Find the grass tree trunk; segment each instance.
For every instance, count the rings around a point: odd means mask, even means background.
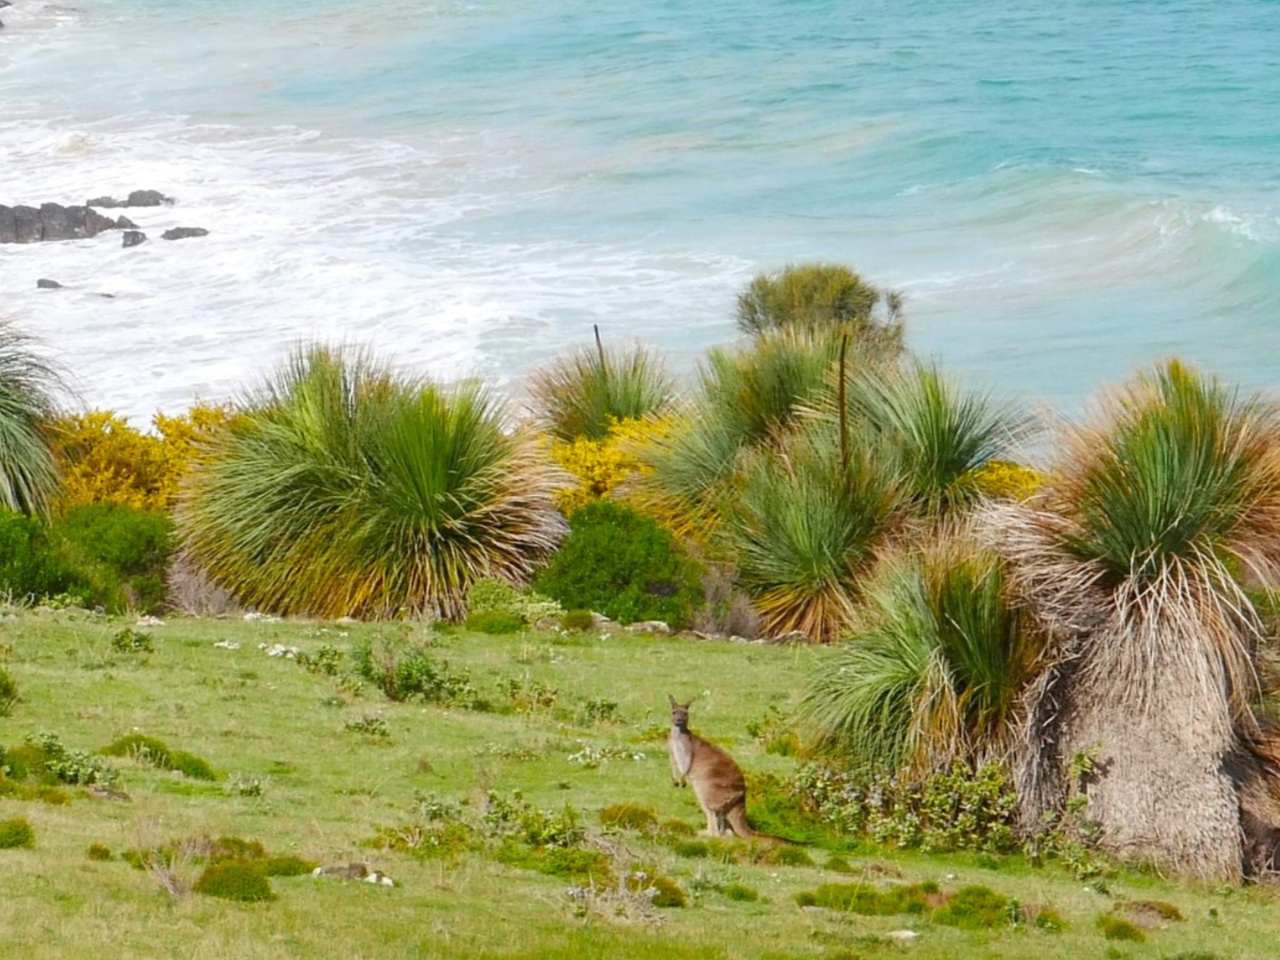
[[[1091,760],[1081,786],[1088,801],[1085,815],[1101,826],[1100,847],[1127,860],[1150,863],[1160,869],[1212,881],[1240,881],[1245,864],[1240,802],[1235,769],[1239,754],[1226,696],[1206,683],[1215,665],[1164,655],[1147,664],[1145,690],[1136,690],[1133,675],[1102,659],[1086,668],[1087,681],[1075,688],[1062,719],[1057,762],[1061,765],[1065,784],[1084,756]]]

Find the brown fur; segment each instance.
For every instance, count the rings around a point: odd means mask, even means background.
[[[688,725],[690,703],[682,705],[669,695],[672,719],[672,725],[668,740],[668,749],[673,779],[677,786],[690,785],[707,819],[707,834],[719,837],[729,832],[743,838],[769,838],[750,827],[746,819],[746,783],[741,769],[727,752],[690,731]]]

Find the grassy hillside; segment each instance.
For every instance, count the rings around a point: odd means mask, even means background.
[[[771,754],[747,730],[777,710],[790,710],[821,650],[598,636],[434,634],[417,626],[180,620],[148,628],[153,653],[116,650],[111,640],[133,622],[64,610],[15,613],[0,620],[0,663],[20,686],[20,700],[0,723],[0,745],[11,750],[39,732],[54,732],[68,749],[94,752],[129,733],[143,733],[206,759],[221,776],[212,782],[190,779],[130,756],[111,760],[129,800],[97,799],[84,787],[67,787],[65,805],[0,796],[0,821],[25,817],[35,829],[35,847],[0,850],[0,954],[40,960],[101,952],[106,943],[112,957],[268,958],[539,957],[869,957],[905,954],[920,958],[1218,957],[1239,960],[1275,956],[1280,924],[1269,886],[1204,891],[1133,873],[1085,884],[1058,866],[1034,869],[1018,860],[968,856],[940,858],[850,847],[839,851],[853,873],[826,869],[832,849],[809,849],[814,866],[786,865],[796,854],[734,842],[703,848],[669,823],[662,834],[601,828],[598,811],[621,802],[652,808],[658,821],[704,825],[691,792],[671,787],[665,754],[666,694],[694,698],[693,727],[731,751],[753,779],[792,772],[795,761]],[[120,855],[202,835],[259,841],[275,856],[296,855],[325,865],[361,860],[395,878],[395,888],[302,876],[273,878],[274,902],[242,904],[192,893],[171,897],[154,871],[133,869]],[[978,883],[1020,901],[1024,917],[1051,906],[1065,923],[1058,931],[1027,924],[976,932],[943,925],[922,913],[874,916],[796,905],[797,893],[860,879],[883,891],[904,883],[934,880],[945,894]],[[604,855],[614,878],[666,876],[689,897],[684,908],[652,907],[643,894],[584,890],[588,883],[528,869],[549,864],[528,845],[486,834],[482,816],[489,790],[517,809],[526,804],[560,824],[566,803],[577,811],[588,833],[580,848]],[[469,681],[489,711],[388,700],[368,682],[357,691],[350,677],[352,644],[410,635]],[[1186,919],[1147,930],[1145,941],[1107,940],[1095,918],[1136,899],[1172,903]],[[442,851],[399,852],[366,845],[381,832],[405,847],[421,840],[425,807],[455,804],[460,826]],[[327,646],[344,653],[334,676],[262,650],[276,643],[313,656]],[[194,855],[180,856],[168,868],[170,880],[188,886],[204,867]],[[93,860],[86,851],[95,843],[110,849],[112,860]]]

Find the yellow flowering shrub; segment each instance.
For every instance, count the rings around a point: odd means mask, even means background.
[[[108,503],[150,510],[167,510],[174,500],[180,480],[199,444],[228,423],[232,414],[227,408],[197,405],[183,415],[172,417],[157,413],[152,422],[157,434],[144,433],[130,425],[125,418],[111,411],[91,411],[61,415],[48,424],[62,480],[62,488],[55,506],[58,513],[83,504]]]
[[[1003,460],[992,460],[971,473],[968,479],[979,492],[988,497],[1024,501],[1031,498],[1045,482],[1045,476],[1036,470],[1015,462]]]
[[[567,516],[586,504],[606,497],[622,482],[642,469],[635,453],[638,446],[662,434],[670,427],[663,419],[624,419],[612,421],[609,433],[604,440],[595,441],[580,437],[572,441],[550,441],[549,452],[553,461],[579,480],[577,486],[563,489],[555,495],[556,506]]]

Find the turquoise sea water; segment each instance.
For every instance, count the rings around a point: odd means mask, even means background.
[[[811,258],[850,262],[873,280],[906,291],[911,344],[990,387],[1069,408],[1136,365],[1173,352],[1254,386],[1280,386],[1280,57],[1280,4],[1272,0],[1070,0],[975,4],[946,0],[753,0],[411,2],[82,0],[76,9],[16,0],[0,33],[0,203],[72,200],[152,186],[178,196],[178,207],[148,214],[152,223],[205,225],[215,232],[204,240],[120,250],[108,239],[0,251],[0,286],[8,313],[44,335],[81,379],[87,400],[140,414],[227,392],[304,337],[355,339],[442,375],[476,372],[514,382],[525,369],[601,327],[606,336],[654,342],[687,369],[705,346],[733,339],[732,297],[753,272]],[[35,276],[55,276],[71,289],[37,297]]]

